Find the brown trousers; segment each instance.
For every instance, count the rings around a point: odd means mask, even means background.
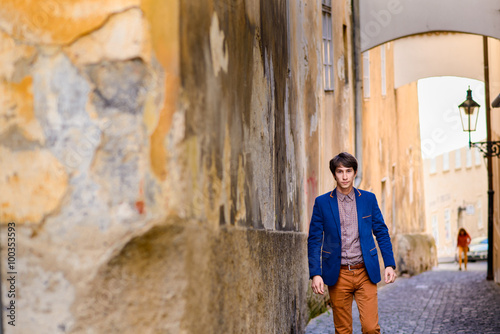
[[[351,270],[341,269],[339,278],[337,282],[334,286],[329,287],[329,292],[332,305],[335,330],[335,334],[352,334],[352,302],[354,297],[356,301],[360,315],[360,320],[363,333],[380,333],[380,327],[378,323],[378,310],[377,285],[371,282],[365,268]]]

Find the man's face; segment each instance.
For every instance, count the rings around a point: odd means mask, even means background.
[[[356,173],[352,167],[345,167],[341,165],[341,166],[337,167],[335,171],[334,177],[337,183],[337,187],[339,188],[342,193],[348,194],[351,190],[353,187],[354,180],[356,175]]]

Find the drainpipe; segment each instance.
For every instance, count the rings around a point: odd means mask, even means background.
[[[353,52],[354,74],[354,94],[355,102],[354,100],[355,118],[355,155],[358,161],[358,171],[355,180],[355,187],[359,187],[362,181],[363,171],[362,130],[362,72],[360,58],[361,60],[361,41],[359,8],[360,10],[359,0],[352,0],[352,42]]]
[[[493,265],[493,250],[494,242],[493,244],[494,230],[494,200],[493,177],[493,158],[492,154],[487,154],[488,196],[488,246],[487,269],[487,280],[494,280]],[[491,119],[490,96],[489,64],[488,40],[488,36],[483,36],[483,48],[484,70],[485,92],[486,117],[487,133],[487,142],[491,143],[492,139],[491,134]],[[487,153],[491,153],[491,146],[488,145]]]

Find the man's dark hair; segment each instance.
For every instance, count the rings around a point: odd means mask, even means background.
[[[332,173],[333,174],[335,175],[335,169],[341,166],[354,168],[353,169],[355,173],[357,172],[358,164],[357,159],[352,155],[346,152],[342,152],[330,160],[329,166]]]

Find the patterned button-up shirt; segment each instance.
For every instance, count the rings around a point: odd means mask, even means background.
[[[349,264],[354,265],[363,262],[362,254],[360,245],[358,225],[357,212],[354,189],[347,195],[343,195],[340,191],[336,190],[339,209],[341,228],[341,239],[342,245],[341,264],[345,265]]]

